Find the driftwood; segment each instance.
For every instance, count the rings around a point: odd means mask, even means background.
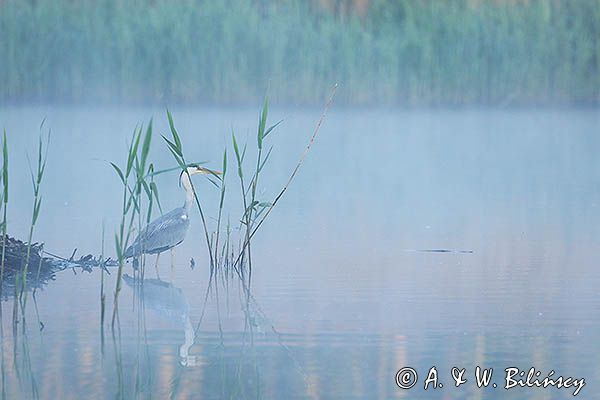
[[[94,267],[106,269],[106,266],[115,266],[114,260],[95,257],[90,254],[75,259],[75,250],[70,258],[63,258],[44,251],[44,245],[39,243],[33,243],[29,246],[24,242],[7,235],[0,238],[0,258],[4,247],[4,264],[1,271],[2,301],[15,295],[22,281],[24,270],[27,266],[26,279],[26,290],[40,288],[55,279],[55,274],[68,268],[91,272]]]

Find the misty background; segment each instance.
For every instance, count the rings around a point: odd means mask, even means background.
[[[337,104],[435,106],[482,105],[503,106],[526,105],[597,105],[600,99],[600,1],[522,0],[435,0],[413,1],[373,0],[177,0],[104,0],[1,0],[0,5],[0,101],[4,104],[36,102],[147,104],[257,104],[267,92],[274,103],[297,105],[321,104],[332,83],[340,83]]]

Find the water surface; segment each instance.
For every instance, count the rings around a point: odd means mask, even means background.
[[[313,149],[292,186],[253,242],[252,327],[247,327],[243,297],[235,283],[211,295],[199,326],[209,274],[207,257],[198,215],[193,214],[191,232],[175,254],[175,268],[171,273],[169,256],[160,258],[161,280],[146,281],[143,304],[133,287],[125,283],[120,300],[120,329],[113,339],[109,318],[100,332],[100,272],[65,271],[36,294],[38,310],[28,303],[25,332],[12,335],[12,301],[3,302],[3,389],[5,398],[272,398],[348,399],[352,398],[529,399],[572,398],[572,389],[477,389],[472,381],[454,389],[449,373],[452,366],[494,368],[500,386],[503,368],[516,367],[585,378],[587,385],[578,398],[600,398],[600,373],[596,365],[600,355],[600,273],[597,267],[600,231],[600,114],[593,110],[516,110],[415,111],[339,109],[330,113]],[[167,133],[164,110],[140,108],[17,107],[0,109],[0,125],[7,129],[11,150],[9,233],[26,239],[33,200],[26,155],[34,156],[40,120],[52,129],[42,212],[34,237],[55,254],[101,254],[103,224],[106,238],[105,254],[114,256],[113,236],[119,222],[121,190],[118,180],[106,161],[124,162],[128,140],[136,124],[154,118],[156,133]],[[224,145],[229,142],[232,128],[254,148],[257,109],[182,108],[172,110],[189,159],[209,161],[208,166],[219,169]],[[280,109],[272,110],[272,121],[285,120],[270,140],[275,147],[259,194],[262,201],[272,199],[295,165],[321,112],[316,109]],[[175,173],[157,177],[164,209],[180,206],[184,199]],[[415,367],[421,379],[416,388],[406,391],[395,386],[395,373],[404,366]],[[201,179],[197,182],[210,217],[216,217],[217,191]],[[161,168],[175,165],[157,134],[150,157]],[[241,211],[237,182],[231,179],[227,205],[233,225]],[[423,391],[421,386],[428,369],[435,364],[445,388]],[[115,273],[107,278],[108,310],[112,310]],[[473,253],[423,253],[419,249],[467,249]]]

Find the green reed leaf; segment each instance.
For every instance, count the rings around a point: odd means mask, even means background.
[[[271,146],[267,153],[265,157],[262,161],[258,169],[258,172],[261,172],[267,161],[268,160],[271,153],[273,149],[273,146]]]
[[[284,121],[282,119],[275,124],[270,127],[266,130],[264,135],[263,138],[265,138],[279,125]]]
[[[110,162],[110,164],[114,169],[118,175],[122,183],[125,184],[125,178],[121,170],[117,165],[112,162]]]
[[[149,124],[150,125],[148,125],[142,146],[141,161],[140,159],[141,168],[144,169],[150,149],[153,129],[153,122],[151,118]]]
[[[172,134],[175,143],[180,153],[181,153],[182,149],[182,147],[180,139],[177,131],[174,125],[174,123],[173,118],[169,110],[167,108],[167,113],[170,130]]]
[[[265,96],[265,98],[262,110],[259,118],[258,133],[258,149],[262,149],[263,140],[265,136],[265,132],[266,122],[268,114],[268,100]]]
[[[150,185],[151,190],[154,195],[157,204],[162,215],[162,207],[160,202],[158,189],[155,183],[156,182],[151,182]]]

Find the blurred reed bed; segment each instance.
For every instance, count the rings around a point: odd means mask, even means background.
[[[506,105],[533,104],[598,104],[600,97],[600,0],[447,0],[398,1],[252,0],[138,0],[134,1],[8,0],[0,1],[0,51],[5,62],[0,63],[0,102],[40,101],[154,103],[255,103],[268,85],[271,98],[280,103],[315,104],[332,81],[342,85],[338,102],[348,104],[454,105],[475,104]],[[318,5],[348,3],[345,13]],[[354,3],[363,5],[360,12],[351,10]]]

